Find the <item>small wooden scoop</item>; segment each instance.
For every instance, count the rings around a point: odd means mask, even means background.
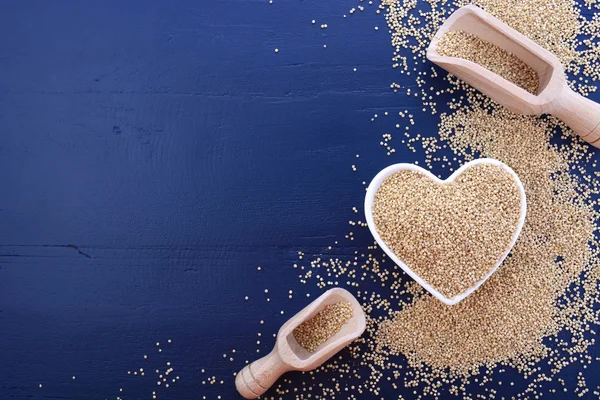
[[[568,87],[562,65],[557,57],[528,38],[478,7],[470,5],[461,8],[452,14],[441,27],[434,37],[427,51],[427,58],[474,87],[515,113],[536,115],[546,113],[554,115],[563,121],[587,142],[596,147],[600,147],[600,105],[576,93]],[[475,63],[461,58],[442,56],[437,51],[438,43],[447,31],[463,31],[474,35],[516,56],[535,70],[539,77],[539,93],[535,95]]]
[[[283,373],[294,370],[308,371],[318,367],[358,337],[364,332],[366,325],[364,313],[359,303],[352,294],[342,288],[333,288],[326,292],[286,322],[280,329],[278,333],[275,347],[268,355],[248,365],[239,372],[236,377],[236,388],[242,396],[248,399],[253,399],[257,398],[268,390]],[[350,303],[353,313],[350,319],[334,336],[318,347],[314,353],[310,353],[298,344],[293,334],[294,329],[302,323],[312,318],[330,304],[334,304],[343,301]]]

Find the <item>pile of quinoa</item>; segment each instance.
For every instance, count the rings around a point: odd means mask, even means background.
[[[309,353],[314,353],[318,347],[336,334],[351,318],[353,314],[351,304],[347,302],[338,302],[327,306],[313,317],[296,327],[293,332],[294,337],[300,346],[304,347]]]
[[[551,394],[555,398],[600,396],[600,388],[587,386],[586,380],[598,359],[590,355],[600,324],[600,268],[598,244],[600,177],[595,152],[556,118],[515,115],[463,82],[425,61],[427,46],[441,24],[457,8],[470,3],[479,6],[557,55],[567,70],[570,87],[584,95],[595,92],[600,73],[600,2],[584,0],[581,6],[572,0],[539,1],[535,0],[427,0],[383,0],[376,11],[385,15],[394,51],[391,64],[400,74],[414,78],[414,85],[391,83],[391,89],[418,102],[423,108],[381,114],[394,120],[397,131],[382,132],[387,157],[394,163],[394,149],[401,145],[418,154],[427,169],[453,171],[468,160],[481,157],[497,158],[513,168],[525,186],[529,210],[520,238],[501,268],[480,289],[459,304],[449,307],[434,299],[390,261],[370,239],[364,221],[351,220],[346,247],[324,242],[329,252],[302,254],[292,268],[302,283],[313,283],[321,290],[342,284],[353,290],[367,314],[367,331],[349,349],[318,369],[304,374],[301,379],[284,378],[265,399],[350,399],[383,398],[383,393],[411,393],[398,399],[445,398],[450,395],[465,399],[487,398],[538,399]],[[439,118],[438,131],[423,134],[415,120],[418,112]],[[567,369],[577,380],[574,386],[564,379]],[[449,113],[438,114],[438,102],[448,105]],[[358,12],[368,8],[367,2],[359,1]],[[342,248],[353,249],[351,254],[344,254]],[[348,16],[358,13],[354,6]]]
[[[373,216],[378,233],[394,254],[425,281],[448,298],[453,298],[478,283],[493,269],[509,249],[521,215],[521,197],[518,184],[510,173],[502,167],[488,164],[479,164],[466,169],[451,183],[440,184],[418,171],[400,171],[385,179],[374,196]]]
[[[481,39],[469,33],[462,31],[447,31],[439,41],[437,46],[437,50],[440,55],[444,56],[461,58],[475,63],[485,68],[520,87],[532,94],[537,95],[539,87],[539,77],[536,71],[513,54],[508,52],[489,42]]]

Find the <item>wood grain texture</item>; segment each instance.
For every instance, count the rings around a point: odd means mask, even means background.
[[[0,328],[0,398],[5,399],[147,399],[155,389],[161,399],[238,398],[232,374],[260,352],[266,355],[275,342],[272,336],[284,321],[307,304],[305,293],[320,294],[314,284],[301,285],[292,266],[299,251],[350,256],[374,241],[366,229],[356,233],[356,241],[344,241],[349,219],[357,220],[350,207],[362,205],[365,182],[390,163],[422,161],[423,154],[409,152],[399,144],[393,157],[387,157],[379,144],[382,132],[394,129],[395,119],[369,120],[376,113],[410,110],[423,133],[435,131],[437,119],[421,112],[420,100],[392,94],[391,81],[409,87],[415,83],[390,68],[391,48],[383,17],[372,11],[341,18],[355,3],[343,1],[321,2],[236,0],[126,1],[24,1],[0,2]],[[154,368],[166,369],[169,361],[182,379],[167,390],[156,385]],[[379,397],[412,393],[387,387]],[[567,384],[575,387],[576,367],[567,375]],[[310,24],[312,18],[328,24],[326,31]],[[151,372],[142,377],[126,375],[141,368]],[[218,383],[202,385],[202,381],[214,375]],[[222,355],[237,350],[233,363]],[[272,302],[265,302],[264,288],[269,288]],[[263,340],[256,346],[257,332],[262,332]],[[337,239],[342,245],[326,250]],[[332,378],[323,373],[316,382]],[[289,288],[298,295],[287,299]],[[305,377],[291,374],[300,383]]]

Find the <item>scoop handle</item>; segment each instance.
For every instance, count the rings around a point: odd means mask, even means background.
[[[587,142],[596,147],[600,148],[600,104],[597,103],[573,91],[572,89],[565,85],[560,94],[552,104],[549,112],[557,117],[567,124],[570,128]]]
[[[246,366],[237,374],[235,382],[238,391],[245,399],[256,399],[267,391],[283,373],[287,372],[292,369],[284,362],[275,347],[270,354]]]

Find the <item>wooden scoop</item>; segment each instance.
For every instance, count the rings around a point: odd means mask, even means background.
[[[286,322],[280,329],[278,333],[275,347],[268,355],[248,365],[239,372],[236,377],[236,388],[242,396],[248,399],[253,399],[257,398],[268,390],[283,373],[294,370],[301,371],[308,371],[316,368],[333,356],[363,333],[366,326],[364,313],[359,303],[352,294],[342,288],[333,288],[326,292]],[[304,322],[311,319],[328,305],[343,301],[350,303],[352,310],[352,317],[338,332],[324,343],[320,345],[314,353],[310,353],[298,344],[293,334],[294,329]]]
[[[576,93],[568,87],[562,65],[557,57],[528,38],[478,7],[470,5],[459,8],[446,20],[434,37],[427,51],[427,58],[474,87],[515,113],[524,114],[552,114],[563,121],[587,142],[596,147],[600,147],[600,105]],[[532,94],[505,79],[475,63],[461,58],[442,56],[437,51],[438,43],[447,31],[463,31],[474,35],[516,56],[535,70],[539,77],[539,91],[537,95]]]

